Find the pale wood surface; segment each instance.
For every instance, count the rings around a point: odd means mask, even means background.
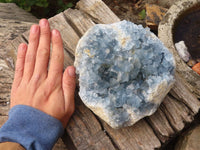
[[[76,110],[69,123],[66,129],[66,137],[59,140],[57,144],[54,148],[54,150],[59,149],[75,149],[82,150],[95,149],[113,150],[111,149],[124,150],[149,150],[159,148],[183,129],[187,123],[192,122],[196,113],[197,113],[200,107],[200,101],[189,91],[185,85],[185,81],[177,73],[175,85],[166,97],[159,108],[152,116],[144,118],[134,125],[130,127],[114,130],[103,121],[92,113],[81,101],[78,95],[78,86],[76,92]],[[100,0],[80,0],[77,5],[76,9],[69,9],[49,19],[52,30],[54,27],[60,31],[63,39],[65,54],[65,67],[73,64],[76,46],[82,35],[91,27],[98,23],[111,23],[119,21],[119,18]],[[11,60],[1,64],[7,64],[8,68],[13,72],[15,60],[16,60],[16,50],[19,43],[28,41],[28,31],[19,36],[9,44],[7,46],[5,55]],[[9,90],[7,90],[5,97],[9,98]],[[6,113],[9,109],[4,107]],[[0,110],[0,114],[5,112]]]
[[[16,4],[12,3],[0,3],[0,18],[5,19],[11,20],[15,20],[15,21],[20,23],[21,22],[30,22],[35,23],[35,20],[37,20],[36,17],[35,17],[31,14],[18,7]]]

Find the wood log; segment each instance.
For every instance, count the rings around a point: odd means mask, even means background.
[[[0,59],[0,90],[1,88],[0,93],[0,102],[1,104],[5,104],[5,106],[8,101],[9,103],[10,97],[10,90],[12,85],[13,75],[13,70],[12,70],[9,68],[4,60]]]
[[[13,70],[8,67],[6,63],[3,59],[0,59],[0,90],[1,88],[0,93],[0,127],[4,124],[7,119],[9,109],[10,95],[10,90],[12,85],[13,75]]]
[[[8,117],[9,116],[0,116],[0,127],[7,121]]]
[[[8,66],[14,71],[15,67],[16,60],[17,58],[17,54],[18,46],[22,43],[26,43],[26,39],[25,41],[24,38],[22,36],[18,36],[18,37],[11,41],[9,40],[6,41],[5,44],[6,45],[4,49],[6,50],[5,55],[4,53],[4,58]]]
[[[81,36],[90,28],[96,24],[92,21],[93,20],[89,18],[88,15],[87,15],[84,13],[80,11],[75,9],[76,10],[71,9],[67,9],[64,13],[67,19],[71,24],[74,29],[79,35],[80,36]]]
[[[165,99],[161,105],[161,109],[165,114],[170,122],[171,125],[176,132],[178,132],[182,130],[185,126],[185,123],[189,123],[189,122],[193,121],[194,117],[194,113],[190,111],[190,110],[187,106],[182,103],[179,102],[171,97],[167,95]]]
[[[54,146],[52,150],[69,150],[60,137],[57,142]]]
[[[164,143],[170,139],[174,134],[175,132],[171,126],[169,121],[168,120],[166,116],[159,107],[158,109],[154,114],[149,117],[147,117],[147,119],[153,129],[158,137],[162,143]]]
[[[152,150],[161,146],[161,144],[159,140],[155,135],[152,129],[144,120],[140,120],[140,121],[133,125],[134,126],[118,129],[114,129],[109,126],[104,122],[103,123],[105,129],[113,140],[119,149],[124,150]]]
[[[31,14],[18,7],[15,3],[0,3],[0,18],[10,20],[14,20],[17,24],[17,22],[19,23],[28,22],[26,23],[30,22],[33,23],[38,19]]]
[[[120,21],[120,20],[109,8],[102,0],[81,0],[77,3],[76,7],[80,10],[84,12],[90,16],[95,23],[99,23],[108,24]]]
[[[198,113],[198,112],[200,108],[200,102],[194,94],[192,94],[185,84],[185,81],[180,75],[176,74],[175,77],[176,81],[175,84],[170,92],[171,95],[178,100],[179,100],[191,109],[191,110],[194,114]]]
[[[100,124],[96,118],[89,109],[84,106],[80,101],[80,97],[76,97],[75,101],[79,103],[76,103],[76,107],[75,112],[70,121],[67,127],[67,131],[73,141],[73,142],[77,149],[104,149],[113,150],[115,149],[112,143],[109,138],[103,130]]]
[[[64,46],[69,53],[70,51],[70,54],[74,55],[77,43],[78,43],[79,39],[79,37],[72,27],[69,25],[65,18],[63,13],[61,13],[49,19],[49,22],[52,29],[58,29],[60,31],[63,41]]]
[[[26,22],[21,21],[23,22],[12,20],[4,19],[0,18],[1,25],[0,28],[0,43],[5,42],[5,40],[12,40],[14,39],[21,34],[30,28],[30,26],[34,23]]]

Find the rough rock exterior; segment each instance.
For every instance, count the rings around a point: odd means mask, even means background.
[[[108,25],[99,24],[88,30],[86,34],[82,37],[77,46],[76,52],[75,63],[76,70],[79,75],[79,81],[80,89],[79,94],[83,102],[97,115],[109,124],[111,127],[116,128],[128,126],[132,125],[140,119],[146,116],[148,116],[155,112],[157,108],[174,83],[174,73],[175,63],[172,55],[164,46],[157,37],[146,28],[144,29],[140,24],[139,26],[127,21],[122,21],[120,22]]]

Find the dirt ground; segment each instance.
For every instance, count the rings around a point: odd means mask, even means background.
[[[127,20],[135,23],[136,24],[141,24],[146,27],[145,20],[140,18],[139,14],[145,7],[146,0],[103,0],[116,15],[122,20]]]

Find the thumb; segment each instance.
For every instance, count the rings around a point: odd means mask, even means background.
[[[63,76],[63,80],[62,83],[64,95],[65,101],[65,110],[70,114],[72,114],[74,111],[74,96],[76,85],[76,80],[75,67],[71,66],[68,66],[65,71]]]

